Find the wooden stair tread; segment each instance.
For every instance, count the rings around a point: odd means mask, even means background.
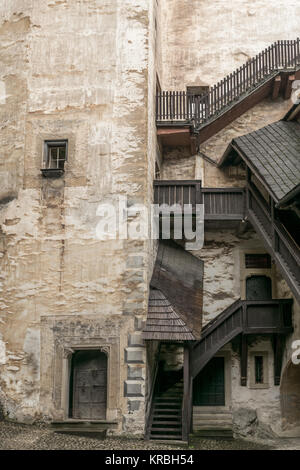
[[[166,425],[166,424],[177,427],[181,427],[181,421],[159,421],[155,422],[152,422],[152,429],[154,425],[154,427],[157,427],[162,425]]]

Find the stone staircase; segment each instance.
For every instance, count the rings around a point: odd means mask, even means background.
[[[211,411],[206,411],[198,410],[194,408],[193,417],[193,428],[194,430],[191,436],[191,442],[197,438],[222,439],[233,439],[232,413],[229,411],[219,411],[215,410]]]

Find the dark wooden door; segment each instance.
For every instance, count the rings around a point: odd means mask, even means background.
[[[193,389],[193,406],[225,406],[225,384],[224,361],[224,357],[215,357],[207,364],[194,380]]]
[[[72,414],[73,418],[82,419],[106,419],[107,385],[107,358],[105,354],[99,351],[79,351],[75,353],[73,360],[73,410]]]
[[[247,300],[268,300],[272,299],[272,286],[271,279],[266,276],[252,276],[246,279],[246,296]]]

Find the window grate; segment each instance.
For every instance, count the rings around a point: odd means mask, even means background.
[[[259,269],[270,269],[271,267],[271,258],[269,254],[246,254],[245,257],[245,266],[246,268]]]
[[[255,383],[258,384],[263,384],[264,380],[263,373],[263,356],[255,356]]]

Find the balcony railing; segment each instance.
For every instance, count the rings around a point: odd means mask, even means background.
[[[179,204],[183,210],[184,204],[191,204],[195,210],[196,204],[202,204],[201,185],[201,180],[155,180],[154,183],[154,204],[165,204],[169,206],[176,204]]]
[[[201,180],[156,180],[154,183],[154,204],[165,204],[171,206],[178,203],[183,211],[185,204],[191,204],[195,214],[196,204],[204,204],[204,214],[206,220],[241,220],[244,215],[244,190],[241,188],[201,188]]]
[[[184,91],[163,91],[157,94],[156,101],[156,118],[157,122],[170,121],[181,121],[193,124],[196,128],[205,123],[215,116],[219,114],[226,108],[246,94],[250,92],[260,85],[280,72],[296,70],[300,67],[300,38],[292,41],[278,41],[267,48],[213,86],[208,92],[202,95],[192,95]]]
[[[247,187],[247,203],[249,219],[256,229],[258,229],[264,239],[269,251],[277,262],[281,269],[284,276],[289,283],[292,290],[298,301],[300,300],[300,248],[282,224],[276,218],[272,218],[272,212],[269,204],[265,200],[254,185],[250,183]]]

